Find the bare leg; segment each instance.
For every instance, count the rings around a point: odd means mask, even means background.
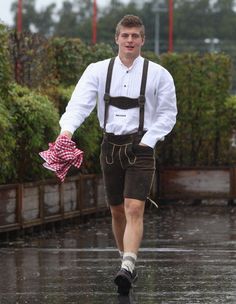
[[[126,225],[126,221],[124,208],[124,204],[120,204],[122,205],[114,206],[110,206],[110,208],[112,216],[112,228],[113,232],[117,247],[120,251],[124,251],[124,247],[123,242],[124,234]]]
[[[143,218],[145,203],[144,201],[126,198],[125,201],[124,206],[126,221],[126,223],[123,240],[124,248],[124,254],[120,271],[117,274],[114,280],[115,283],[118,287],[118,293],[123,294],[128,294],[131,287],[135,279],[137,279],[137,274],[138,273],[134,272],[135,268],[135,263],[142,238],[143,234]]]
[[[137,255],[139,249],[143,234],[143,218],[145,203],[142,201],[126,198],[125,201],[125,211],[126,219],[127,223],[126,224],[123,242],[124,244],[124,252],[131,252],[136,254]]]

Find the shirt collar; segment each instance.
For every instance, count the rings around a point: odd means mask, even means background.
[[[140,54],[137,58],[136,57],[131,67],[128,68],[128,67],[123,64],[119,56],[119,54],[116,58],[117,62],[123,67],[126,69],[130,70],[136,66],[137,64],[141,63],[143,58],[142,58]]]

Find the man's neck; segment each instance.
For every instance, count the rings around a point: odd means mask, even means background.
[[[133,63],[137,57],[127,56],[123,56],[119,54],[119,57],[121,61],[126,67],[130,68],[133,64]]]

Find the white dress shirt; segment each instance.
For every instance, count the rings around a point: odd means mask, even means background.
[[[172,129],[175,124],[177,112],[175,88],[172,76],[165,68],[153,62],[149,61],[145,98],[146,96],[144,116],[144,130],[147,130],[142,139],[141,142],[153,148],[158,140],[162,140]],[[82,124],[85,119],[92,111],[97,104],[97,109],[98,117],[101,128],[103,128],[105,103],[103,97],[104,97],[107,72],[108,65],[110,60],[106,59],[89,65],[81,77],[76,86],[64,113],[60,120],[61,132],[68,131],[72,133]],[[136,58],[131,67],[126,67],[117,55],[114,63],[110,91],[110,96],[116,97],[119,96],[124,96],[132,98],[139,98],[140,92],[141,82],[144,58],[140,56]],[[123,110],[110,105],[106,127],[106,132],[113,133],[119,135],[133,133],[138,130],[139,122],[139,108],[135,108]]]

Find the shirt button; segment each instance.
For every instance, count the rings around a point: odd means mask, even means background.
[[[126,87],[126,85],[123,86]]]
[[[129,71],[126,71],[126,73],[129,73]]]

